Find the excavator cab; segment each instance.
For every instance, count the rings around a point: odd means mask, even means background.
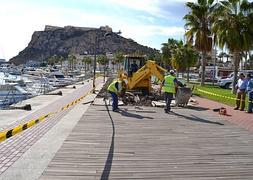
[[[144,56],[132,56],[126,55],[124,58],[124,71],[127,75],[128,77],[132,77],[134,73],[138,71],[139,69],[145,65],[145,60]]]
[[[161,81],[163,80],[164,74],[166,70],[156,64],[156,62],[151,60],[145,60],[145,56],[132,56],[126,55],[124,58],[124,68],[118,72],[118,78],[122,80],[125,79],[128,81],[127,88],[129,90],[136,90],[141,91],[144,95],[148,94],[151,90],[151,76],[155,76]]]

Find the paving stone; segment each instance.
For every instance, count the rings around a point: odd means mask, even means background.
[[[3,159],[4,162],[6,167],[2,168],[2,172],[5,171],[7,166],[9,167],[12,163],[19,159],[22,155],[30,149],[34,143],[35,143],[46,133],[55,125],[71,110],[72,110],[74,106],[73,106],[68,109],[60,112],[54,116],[49,117],[49,118],[42,122],[37,124],[34,126],[26,130],[21,133],[6,140],[5,142],[0,144],[0,148],[2,147],[3,151],[8,151],[3,155],[7,157],[7,158]],[[75,93],[71,94],[66,98],[61,100],[61,102],[67,102],[64,104],[66,104],[83,95],[85,89],[88,93],[90,87],[92,86],[87,86],[86,88],[85,85],[82,89],[77,89]],[[55,108],[59,109],[63,104],[58,102]],[[51,107],[46,108],[52,111],[52,107]],[[46,110],[44,108],[44,114]],[[2,178],[0,175],[0,179]],[[19,123],[21,122],[20,120]]]
[[[9,168],[5,166],[4,166],[0,168],[0,174],[7,170]]]
[[[196,96],[195,99],[198,103],[198,107],[204,108],[208,108],[209,110],[207,111],[211,114],[218,116],[222,119],[229,121],[240,126],[241,127],[253,132],[253,114],[246,113],[242,111],[237,111],[232,109],[235,108],[221,103],[206,99],[202,98]],[[211,111],[214,109],[219,108],[221,107],[225,107],[229,116],[218,115],[218,114],[219,113]]]

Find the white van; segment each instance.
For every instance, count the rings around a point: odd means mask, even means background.
[[[223,79],[219,79],[218,81],[218,85],[223,88],[228,89],[229,89],[229,88],[233,81],[234,73],[232,73],[234,72],[230,73],[228,77]],[[245,78],[248,73],[252,74],[253,77],[253,70],[242,70],[244,71],[240,71],[239,70],[238,75],[241,73],[243,73],[245,76]]]

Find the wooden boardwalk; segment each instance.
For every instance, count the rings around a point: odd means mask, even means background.
[[[85,179],[89,180],[96,179],[149,179],[202,180],[225,179],[230,180],[253,179],[253,134],[235,125],[223,120],[218,116],[215,117],[207,112],[204,108],[177,108],[173,109],[174,113],[170,114],[165,114],[161,108],[145,107],[141,108],[127,107],[120,113],[108,112],[106,106],[95,106],[91,106],[73,130],[42,175],[40,179],[59,179],[63,180],[68,179]]]

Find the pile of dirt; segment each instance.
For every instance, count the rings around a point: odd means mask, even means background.
[[[147,106],[151,107],[152,105],[152,101],[158,101],[163,99],[163,97],[161,95],[155,94],[146,95],[144,96],[140,94],[136,94],[128,92],[126,92],[124,96],[123,95],[122,100],[125,105],[138,106]]]
[[[123,105],[138,106],[152,106],[152,101],[156,101],[163,100],[163,96],[156,92],[154,92],[149,95],[145,95],[145,96],[138,92],[132,91],[127,91],[117,98],[125,104]],[[114,79],[113,77],[109,77],[107,81],[102,88],[99,93],[98,92],[97,98],[105,98],[107,99],[111,98],[109,93],[107,92],[107,88]]]

